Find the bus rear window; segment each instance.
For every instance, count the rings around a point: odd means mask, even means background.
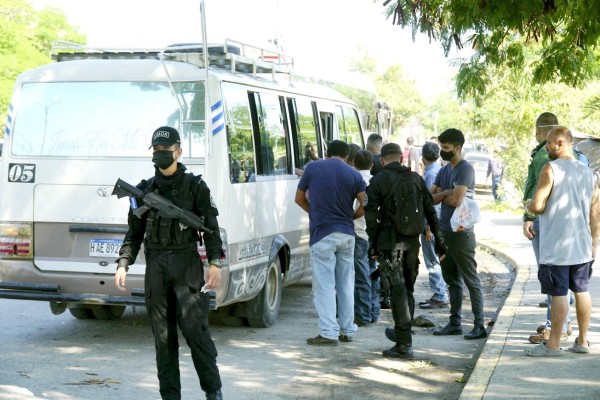
[[[12,135],[11,155],[20,156],[85,157],[148,157],[151,133],[158,127],[164,125],[173,126],[182,133],[182,148],[186,157],[201,157],[205,156],[204,122],[204,84],[200,82],[173,84],[179,96],[179,103],[167,82],[54,82],[50,83],[28,83],[23,85],[18,96],[14,101],[15,109],[15,123]],[[191,125],[180,126],[180,119],[196,121]],[[182,117],[178,103],[182,106],[184,115]]]

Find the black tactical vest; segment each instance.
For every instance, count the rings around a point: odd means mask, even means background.
[[[188,249],[192,244],[201,240],[198,232],[182,224],[179,219],[168,218],[160,216],[156,211],[150,210],[147,216],[145,238],[145,245],[147,249],[160,249],[181,250]],[[195,195],[194,187],[198,184],[201,178],[190,173],[185,173],[182,180],[178,183],[174,184],[170,193],[161,193],[154,181],[154,176],[146,181],[145,193],[150,193],[156,191],[161,195],[173,202],[176,206],[193,212]]]

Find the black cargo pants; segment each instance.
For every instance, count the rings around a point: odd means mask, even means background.
[[[395,327],[396,342],[402,344],[412,344],[411,326],[414,315],[415,304],[414,295],[414,287],[418,273],[418,257],[419,247],[415,249],[407,250],[396,249],[391,253],[392,269],[390,276],[391,302],[391,309]]]
[[[181,396],[177,325],[179,326],[186,341],[191,350],[192,359],[203,391],[213,393],[221,388],[221,380],[216,362],[217,352],[209,332],[208,319],[209,297],[208,293],[201,293],[201,289],[204,284],[202,264],[198,253],[195,249],[190,251],[173,252],[161,250],[148,250],[146,257],[147,263],[145,277],[145,301],[155,340],[157,366],[161,397],[165,400],[180,400]]]

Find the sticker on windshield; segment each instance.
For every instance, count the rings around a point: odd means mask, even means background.
[[[18,183],[35,183],[35,164],[22,164],[10,163],[8,170],[8,181]]]

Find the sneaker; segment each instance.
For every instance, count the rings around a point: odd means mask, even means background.
[[[484,327],[474,327],[470,332],[465,335],[464,334],[464,339],[467,340],[474,340],[484,338],[486,338],[488,335]]]
[[[339,343],[338,340],[326,338],[321,336],[322,335],[315,336],[317,337],[307,339],[307,343],[310,345],[323,346],[338,346]]]
[[[348,343],[353,341],[353,340],[352,336],[345,334],[340,334],[338,338],[340,342],[343,342]]]
[[[588,340],[587,342],[587,346],[580,345],[578,342],[578,338],[576,338],[573,345],[569,350],[572,352],[582,354],[586,354],[590,352],[590,344]]]
[[[433,295],[432,297],[424,301],[422,301],[418,303],[419,305],[420,306],[421,306],[428,303],[433,300]]]
[[[420,304],[419,307],[421,309],[435,309],[448,307],[449,303],[446,301],[441,301],[432,299],[427,302],[428,303]]]
[[[565,355],[562,349],[553,350],[549,349],[545,346],[545,342],[542,342],[537,346],[530,348],[524,350],[527,356],[538,357],[559,357]]]
[[[449,323],[448,324],[441,328],[433,331],[433,335],[439,336],[452,335],[462,335],[463,331],[462,330],[462,326],[458,325],[456,326]]]
[[[353,323],[360,327],[367,327],[371,324],[368,322],[364,322],[357,319],[354,319]]]
[[[549,339],[550,335],[551,329],[547,328],[544,328],[541,332],[541,333],[535,335],[531,335],[529,338],[530,343],[537,344],[541,343]],[[560,340],[565,340],[568,336],[566,332],[562,332]]]
[[[414,353],[411,344],[401,344],[397,343],[396,345],[389,349],[383,351],[383,356],[389,358],[393,358],[406,359],[410,360],[414,359]]]

